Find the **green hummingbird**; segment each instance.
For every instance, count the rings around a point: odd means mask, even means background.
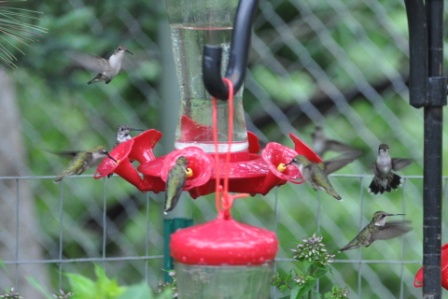
[[[396,221],[386,222],[387,217],[393,216],[404,215],[406,214],[393,214],[387,213],[383,211],[378,211],[373,214],[371,222],[364,227],[353,240],[339,250],[341,252],[346,250],[358,248],[362,246],[368,247],[376,240],[385,240],[400,236],[408,232],[412,229],[409,225],[410,221]]]
[[[166,184],[165,201],[164,214],[166,214],[170,211],[174,209],[180,197],[187,178],[187,170],[188,160],[183,156],[178,157],[174,166],[169,171],[167,180]]]
[[[411,163],[413,159],[403,158],[391,158],[389,151],[389,146],[386,144],[380,144],[378,151],[378,155],[377,159],[373,165],[373,169],[375,175],[369,187],[369,192],[375,194],[389,192],[394,189],[397,189],[402,183],[402,178],[398,175],[393,172],[401,169],[405,167]]]
[[[353,155],[349,154],[346,155],[342,158],[334,158],[324,162],[320,163],[315,163],[308,160],[305,156],[301,155],[296,156],[288,163],[285,165],[293,164],[297,166],[303,177],[305,181],[311,185],[315,190],[319,189],[324,191],[338,200],[342,200],[341,196],[335,191],[328,178],[329,174],[341,168],[351,162],[359,156],[358,153],[353,153]]]
[[[105,150],[103,146],[98,146],[93,149],[89,151],[70,151],[56,152],[57,155],[72,157],[72,159],[68,166],[54,181],[56,183],[61,181],[64,177],[76,174],[77,175],[81,174],[103,158],[108,157],[116,162],[116,160]]]

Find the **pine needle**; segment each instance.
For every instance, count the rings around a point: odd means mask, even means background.
[[[20,8],[8,6],[2,6],[6,3],[26,2],[26,0],[0,0],[0,63],[2,62],[6,65],[12,68],[17,68],[16,64],[17,58],[12,52],[18,51],[25,56],[25,52],[21,50],[21,46],[31,47],[31,43],[38,41],[37,37],[47,32],[46,28],[32,24],[31,22],[39,20],[39,16],[41,12]]]

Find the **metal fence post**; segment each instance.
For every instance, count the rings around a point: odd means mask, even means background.
[[[161,85],[162,111],[163,115],[161,128],[164,135],[162,142],[165,154],[174,148],[174,134],[177,123],[173,122],[173,119],[177,119],[179,111],[179,94],[177,82],[170,38],[170,33],[168,21],[166,20],[160,24],[160,44],[164,69]],[[169,216],[164,217],[163,222],[164,248],[164,270],[170,270],[173,269],[173,260],[170,255],[169,245],[170,239],[170,235],[178,229],[188,227],[192,225],[191,213],[188,209],[187,200],[190,200],[188,195],[183,193],[175,211],[171,212]],[[168,282],[172,279],[166,271],[164,273],[164,281]]]
[[[446,104],[447,88],[447,79],[443,74],[443,0],[429,0],[425,3],[421,0],[405,0],[408,17],[410,44],[410,104],[417,108],[424,107],[424,172],[423,209],[423,257],[424,275],[423,298],[430,299],[436,299],[441,298],[441,225],[442,174],[442,136],[443,108]]]

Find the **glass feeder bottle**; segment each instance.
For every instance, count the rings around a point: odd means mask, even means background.
[[[218,45],[223,49],[222,64],[222,75],[227,67],[234,19],[238,3],[238,0],[166,0],[168,15],[170,23],[173,50],[180,93],[180,116],[175,135],[175,148],[180,149],[190,146],[196,146],[201,148],[206,152],[215,152],[215,147],[213,143],[212,126],[212,104],[211,97],[205,89],[202,78],[202,67],[203,45]],[[234,95],[234,106],[233,133],[230,151],[235,152],[247,150],[248,144],[242,99],[243,87]],[[217,99],[218,147],[218,152],[227,152],[229,146],[228,137],[228,102]]]

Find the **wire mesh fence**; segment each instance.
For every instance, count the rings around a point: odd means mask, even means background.
[[[0,200],[3,212],[0,216],[0,258],[5,266],[0,277],[0,288],[24,289],[32,278],[48,288],[67,288],[66,272],[90,274],[93,263],[99,263],[122,283],[138,282],[144,279],[154,285],[162,278],[162,196],[151,193],[143,194],[116,176],[108,180],[95,181],[88,175],[67,178],[58,186],[51,181],[64,167],[64,161],[49,152],[57,150],[86,149],[102,144],[113,147],[117,125],[128,124],[134,127],[162,129],[164,137],[156,149],[158,156],[170,150],[177,120],[178,90],[172,59],[169,31],[163,3],[142,1],[88,3],[81,0],[70,0],[63,3],[29,3],[30,8],[44,12],[39,23],[50,30],[20,59],[19,70],[0,72],[3,140],[0,144]],[[288,136],[291,131],[309,143],[314,125],[322,125],[329,137],[351,144],[364,152],[362,157],[330,178],[344,199],[341,203],[304,185],[285,185],[265,195],[236,201],[233,213],[237,220],[276,231],[281,242],[276,267],[283,272],[291,268],[290,250],[296,241],[316,233],[322,235],[329,249],[335,251],[346,243],[368,222],[374,211],[402,212],[412,221],[413,231],[401,238],[375,243],[367,249],[349,251],[336,256],[332,274],[320,281],[319,289],[324,290],[333,283],[348,287],[352,298],[419,298],[420,291],[412,287],[413,278],[422,261],[422,150],[423,138],[422,111],[409,107],[407,90],[408,56],[407,22],[403,3],[399,1],[320,1],[270,0],[260,2],[255,19],[244,95],[247,129],[256,133],[263,143],[273,141],[292,146]],[[380,143],[390,144],[392,156],[413,158],[414,162],[404,170],[405,183],[401,190],[382,196],[372,196],[366,192],[372,176],[371,166]],[[68,52],[84,52],[107,57],[118,44],[124,44],[135,54],[130,58],[132,66],[118,75],[110,84],[85,85],[95,75],[73,62]],[[187,207],[196,224],[215,218],[214,200],[207,196],[194,201]],[[23,292],[25,298],[39,298],[39,293]],[[444,200],[448,196],[444,178]],[[280,295],[272,290],[272,297]]]
[[[26,229],[33,230],[26,219],[27,215],[21,209],[21,189],[38,185],[54,177],[0,177],[2,194],[7,194],[3,207],[10,211],[12,230],[2,232],[2,244],[8,247],[2,252],[5,268],[1,282],[5,286],[13,286],[20,290],[19,277],[27,276],[28,270],[36,264],[44,264],[57,284],[54,288],[64,289],[68,288],[65,273],[90,273],[93,262],[102,265],[122,283],[133,283],[144,280],[156,285],[162,278],[163,245],[162,202],[150,194],[141,194],[122,206],[120,213],[113,213],[109,203],[113,188],[119,178],[94,182],[88,174],[67,180],[64,184],[54,186],[48,194],[41,222],[48,234],[38,233],[39,246],[45,251],[45,259],[31,260],[22,255],[21,230]],[[386,207],[391,211],[414,215],[420,208],[421,193],[415,192],[415,185],[421,184],[422,177],[406,175],[403,190],[395,191],[400,203],[385,199],[375,199],[365,191],[371,175],[331,175],[335,185],[352,185],[358,188],[358,198],[345,197],[352,202],[349,207],[339,202],[304,185],[287,185],[274,190],[267,195],[236,201],[233,214],[237,220],[276,231],[279,237],[280,249],[276,259],[276,270],[287,271],[293,268],[290,250],[298,241],[315,233],[323,236],[328,249],[336,255],[331,274],[320,280],[319,288],[327,291],[331,283],[348,287],[352,298],[419,298],[419,291],[413,287],[413,278],[421,263],[421,219],[412,219],[413,231],[402,238],[386,241],[378,241],[367,249],[355,250],[342,254],[337,254],[337,249],[348,242],[369,220],[370,214],[366,212]],[[189,202],[189,209],[196,224],[215,218],[214,200],[211,195]],[[76,211],[71,208],[71,201],[86,200],[84,208]],[[89,197],[89,188],[101,188],[103,195],[97,198]],[[88,194],[75,198],[70,190],[82,189]],[[328,212],[328,208],[336,210],[344,205],[345,213],[333,214]],[[281,294],[273,288],[271,297],[276,298]],[[444,199],[448,197],[445,177],[444,182]]]

